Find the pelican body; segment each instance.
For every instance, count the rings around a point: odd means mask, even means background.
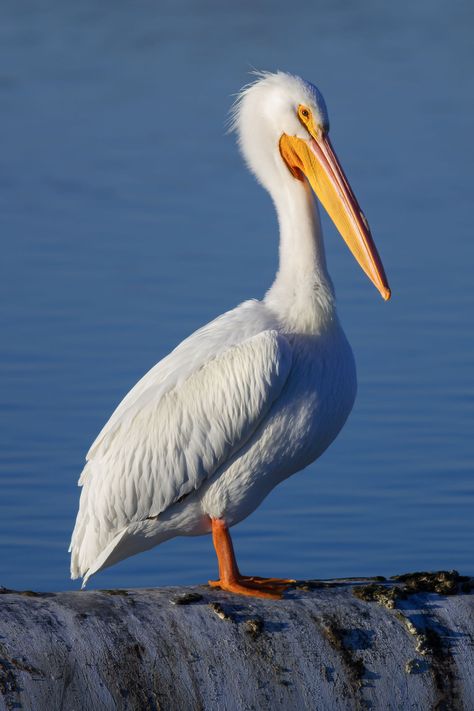
[[[79,483],[82,487],[79,511],[70,546],[72,578],[83,577],[83,584],[98,571],[171,538],[212,533],[218,559],[219,577],[210,584],[235,593],[277,598],[290,583],[288,579],[249,577],[239,573],[228,529],[249,516],[277,484],[317,459],[338,435],[352,408],[356,393],[356,374],[353,354],[337,317],[333,287],[327,271],[318,208],[312,193],[313,189],[361,266],[386,300],[390,297],[389,287],[366,221],[328,139],[329,124],[325,102],[316,87],[298,77],[280,72],[259,74],[255,82],[243,89],[233,109],[233,123],[246,164],[271,196],[276,207],[280,231],[280,260],[276,279],[262,301],[248,300],[195,332],[155,366],[126,395],[92,445]]]

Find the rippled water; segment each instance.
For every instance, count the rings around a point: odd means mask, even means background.
[[[0,425],[0,585],[48,589],[69,589],[67,548],[78,502],[76,482],[88,446],[120,398],[146,370],[196,327],[246,298],[261,296],[272,281],[277,253],[276,223],[270,200],[246,172],[231,137],[225,135],[224,121],[234,93],[246,80],[249,67],[288,69],[320,85],[329,106],[332,140],[370,222],[393,288],[393,301],[385,305],[358,268],[328,220],[324,220],[329,264],[337,289],[340,313],[357,358],[360,388],[356,407],[342,434],[320,461],[280,486],[252,516],[233,530],[243,571],[300,577],[395,573],[405,569],[455,567],[474,574],[472,553],[474,376],[472,183],[473,173],[472,5],[466,2],[364,3],[208,2],[23,3],[6,0],[0,10],[0,96],[2,115],[0,158],[0,212],[2,244],[0,271]],[[203,581],[216,571],[210,538],[175,540],[102,573],[91,587],[156,585]]]

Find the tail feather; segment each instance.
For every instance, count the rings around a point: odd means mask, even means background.
[[[128,533],[128,527],[121,530],[99,554],[86,569],[82,569],[80,574],[83,578],[81,588],[83,589],[86,585],[90,577],[101,570],[110,566],[123,559],[127,555],[123,555],[118,549],[120,543]]]

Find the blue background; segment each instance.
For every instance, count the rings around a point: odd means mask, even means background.
[[[330,221],[324,217],[329,267],[337,289],[339,312],[359,364],[359,397],[348,424],[332,447],[318,462],[277,488],[252,516],[232,530],[243,572],[301,577],[390,574],[416,568],[455,568],[474,574],[472,549],[474,376],[473,283],[473,8],[469,2],[280,2],[140,2],[52,1],[40,3],[5,0],[0,8],[0,211],[1,233],[0,292],[0,585],[50,590],[78,587],[69,580],[67,549],[78,503],[76,483],[87,449],[117,403],[138,378],[192,330],[248,297],[261,297],[272,281],[277,259],[277,226],[270,199],[246,171],[224,123],[234,94],[247,80],[250,67],[289,70],[319,85],[331,114],[331,138],[369,221],[393,288],[393,301],[385,304],[355,263]],[[177,539],[101,573],[90,587],[134,586],[200,582],[216,574],[210,538]]]

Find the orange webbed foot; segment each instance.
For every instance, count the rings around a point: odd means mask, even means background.
[[[281,599],[282,595],[290,586],[295,581],[286,579],[272,578],[265,578],[254,576],[239,576],[233,580],[225,580],[209,581],[209,586],[236,594],[271,599]]]
[[[212,533],[219,566],[219,579],[215,581],[209,581],[209,586],[237,594],[270,599],[280,599],[283,593],[296,581],[291,579],[273,578],[266,578],[258,576],[245,576],[241,575],[237,565],[230,535],[225,521],[218,519],[211,519]]]
[[[254,583],[257,585],[271,585],[273,584],[284,587],[286,589],[291,586],[297,582],[295,579],[290,579],[280,578],[274,577],[268,578],[257,576],[241,576],[242,579],[249,582]]]

